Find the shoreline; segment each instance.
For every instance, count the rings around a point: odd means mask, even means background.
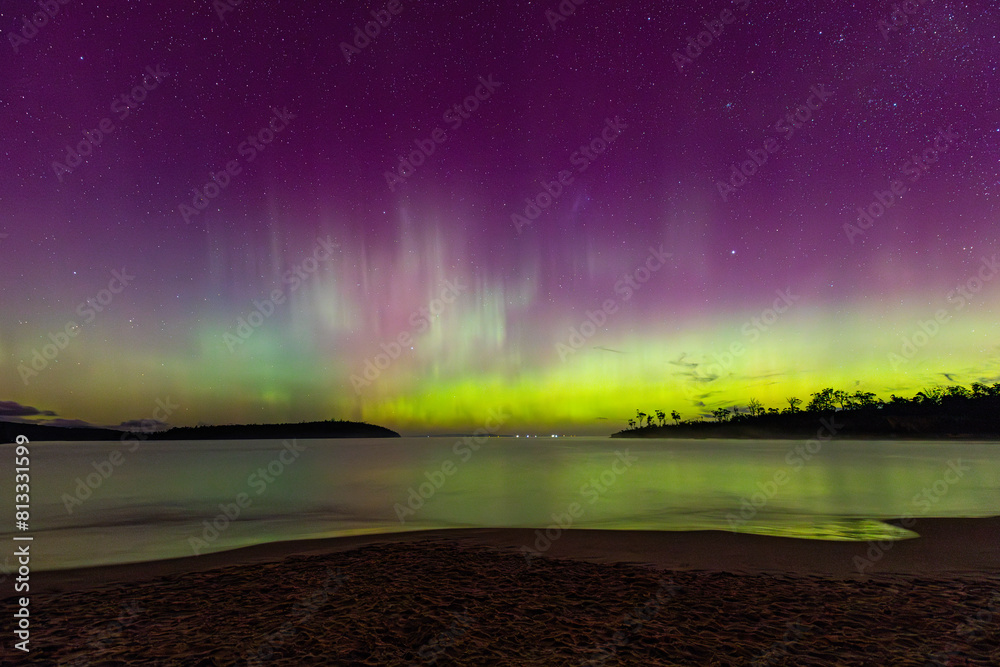
[[[543,557],[525,559],[519,547],[534,531],[473,529],[273,543],[192,558],[48,573],[48,590],[35,587],[46,573],[32,577],[30,654],[6,653],[12,664],[152,664],[173,666],[298,665],[647,665],[657,667],[696,664],[815,666],[858,664],[1000,664],[995,621],[1000,615],[1000,562],[996,537],[1000,518],[925,520],[914,526],[924,537],[894,542],[869,574],[850,573],[852,556],[866,552],[867,543],[824,542],[709,531],[685,533],[570,530],[557,539]]]
[[[968,442],[1000,444],[1000,434],[955,434],[863,433],[838,433],[835,440],[861,440],[877,442]],[[815,432],[790,433],[786,432],[763,432],[748,434],[735,433],[702,435],[696,434],[644,434],[619,431],[606,436],[615,439],[650,439],[673,440],[806,440],[815,438]]]
[[[1000,578],[1000,516],[985,518],[917,518],[911,529],[918,533],[918,538],[878,543],[815,540],[720,531],[639,531],[566,529],[546,549],[534,529],[478,528],[446,529],[273,542],[195,556],[143,562],[32,572],[31,594],[53,594],[126,584],[229,567],[273,564],[292,557],[326,555],[401,543],[448,543],[512,553],[527,561],[525,547],[538,555],[531,557],[605,564],[626,563],[664,571],[696,571],[739,574],[819,576],[840,580],[859,579],[880,574],[920,577]],[[7,599],[17,596],[6,585],[0,598]],[[900,525],[899,519],[884,519],[888,523]],[[854,557],[872,563],[868,567]]]

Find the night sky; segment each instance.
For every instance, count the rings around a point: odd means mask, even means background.
[[[358,419],[412,434],[473,431],[497,408],[508,415],[501,432],[611,433],[641,409],[677,410],[686,419],[756,399],[773,408],[826,386],[910,396],[929,385],[1000,381],[1000,245],[996,237],[1000,207],[1000,19],[992,2],[814,3],[765,0],[599,3],[545,2],[394,1],[387,4],[279,2],[42,2],[4,2],[0,118],[0,406],[7,417],[111,424],[154,418],[174,424]]]

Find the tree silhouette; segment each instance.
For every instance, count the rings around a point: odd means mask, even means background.
[[[834,400],[835,391],[831,388],[825,388],[810,395],[813,397],[807,406],[806,410],[812,412],[817,412],[832,411],[835,409]]]
[[[661,409],[647,413],[637,409],[636,418],[627,420],[631,436],[684,437],[701,432],[713,437],[728,437],[731,432],[738,437],[755,437],[756,429],[739,428],[765,416],[759,425],[764,432],[803,433],[806,421],[800,417],[813,413],[816,417],[839,410],[838,421],[843,417],[851,434],[867,437],[922,434],[932,437],[950,438],[959,435],[982,435],[994,440],[1000,432],[1000,382],[989,385],[977,381],[969,387],[959,385],[935,386],[922,390],[909,399],[892,394],[887,401],[880,398],[873,392],[857,390],[852,393],[827,387],[810,394],[811,399],[804,410],[800,407],[804,401],[796,397],[786,397],[787,407],[783,409],[764,407],[758,399],[750,399],[743,409],[739,405],[699,411],[694,418],[682,422],[680,413],[673,409],[669,414],[674,424],[666,426],[667,413]],[[662,431],[653,431],[654,418]]]
[[[712,413],[716,420],[721,423],[727,421],[729,417],[729,412],[727,408],[719,408],[712,411]]]
[[[859,408],[869,408],[879,406],[883,402],[872,392],[865,392],[860,390],[855,392],[851,398],[853,405]]]
[[[944,391],[944,397],[960,398],[965,399],[971,397],[971,392],[963,386],[957,385],[953,385],[947,387]]]
[[[887,405],[891,407],[899,407],[907,405],[911,402],[908,399],[891,394],[890,399]]]
[[[944,390],[938,386],[933,388],[919,392],[913,398],[912,402],[917,403],[922,403],[939,404],[944,394]]]
[[[847,403],[849,399],[849,395],[846,391],[842,390],[835,390],[832,395],[833,400],[837,402],[842,410],[847,408]]]

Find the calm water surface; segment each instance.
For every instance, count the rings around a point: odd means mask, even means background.
[[[200,441],[139,443],[132,452],[127,443],[31,443],[31,502],[32,568],[49,569],[185,556],[269,541],[460,527],[548,527],[559,523],[576,528],[676,530],[715,529],[829,539],[901,538],[914,536],[876,520],[893,517],[980,517],[1000,515],[1000,444],[988,442],[923,442],[829,441],[810,454],[803,441],[685,440],[629,440],[602,438],[489,438],[478,443],[454,438],[404,438],[277,441]],[[0,494],[4,507],[13,507],[12,473],[5,472]],[[12,469],[13,445],[0,446],[4,472]],[[0,533],[8,545],[13,533]]]

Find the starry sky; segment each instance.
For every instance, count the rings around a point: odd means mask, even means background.
[[[1000,381],[998,218],[1000,210],[1000,20],[992,3],[936,0],[894,12],[893,3],[813,3],[772,0],[613,3],[398,1],[380,4],[185,0],[170,3],[50,2],[10,1],[0,11],[5,36],[0,74],[0,400],[6,418],[111,425],[149,418],[177,425],[343,419],[365,420],[411,434],[469,431],[492,424],[491,409],[506,414],[501,432],[611,433],[641,409],[675,410],[686,419],[756,399],[773,408],[825,386],[907,395],[936,384]]]

